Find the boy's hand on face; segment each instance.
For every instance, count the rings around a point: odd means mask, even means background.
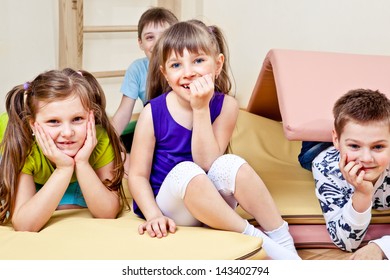
[[[347,154],[342,154],[339,164],[340,169],[346,181],[355,187],[355,193],[358,192],[366,196],[372,197],[373,193],[373,183],[364,179],[365,172],[366,171],[362,170],[363,166],[360,162],[356,161],[349,161],[348,163],[348,158]]]

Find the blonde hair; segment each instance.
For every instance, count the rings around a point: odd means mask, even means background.
[[[37,105],[39,101],[50,103],[52,101],[64,100],[74,95],[80,98],[83,107],[87,110],[93,110],[95,117],[95,123],[102,126],[106,130],[115,155],[114,162],[113,179],[108,181],[103,182],[108,189],[118,191],[123,202],[129,207],[127,200],[125,198],[122,186],[122,180],[124,173],[123,161],[121,155],[125,153],[125,149],[109,120],[105,110],[106,102],[105,96],[101,87],[93,75],[86,71],[76,71],[69,68],[61,70],[52,70],[40,74],[31,82],[16,86],[6,94],[6,106],[9,119],[0,147],[2,155],[0,166],[0,224],[8,222],[12,216],[15,190],[18,182],[18,177],[31,150],[34,140],[31,129],[29,124],[30,120],[34,120],[39,109]]]
[[[164,66],[171,53],[174,52],[181,56],[186,48],[190,53],[198,53],[203,52],[208,55],[216,57],[220,54],[224,55],[225,59],[221,72],[215,82],[215,90],[227,94],[231,91],[232,84],[228,69],[229,62],[228,59],[229,56],[226,41],[222,32],[217,26],[207,26],[202,21],[196,20],[191,20],[177,23],[168,28],[160,37],[154,48],[149,65],[147,84],[147,95],[149,100],[161,94],[170,90],[168,83],[160,70],[160,66]]]

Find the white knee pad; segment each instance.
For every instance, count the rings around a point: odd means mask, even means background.
[[[181,199],[184,199],[186,189],[190,181],[196,176],[201,174],[205,175],[205,171],[193,162],[186,161],[178,164],[169,172],[164,181],[162,185],[160,190],[167,187],[169,188],[171,193]]]
[[[156,201],[163,214],[173,219],[177,225],[190,226],[200,226],[201,224],[198,220],[193,217],[184,204],[184,198],[188,184],[194,177],[201,174],[206,175],[204,170],[194,163],[186,161],[187,162],[182,162],[175,166],[168,174],[164,181],[156,198]]]
[[[233,195],[235,191],[235,181],[237,173],[239,169],[246,161],[242,158],[236,155],[232,154],[225,154],[220,157],[216,160],[215,160],[210,169],[208,173],[208,176],[213,183],[216,187],[219,192],[223,195]]]

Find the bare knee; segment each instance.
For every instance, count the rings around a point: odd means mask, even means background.
[[[243,164],[242,164],[237,173],[236,180],[236,182],[247,180],[257,180],[261,179],[259,176],[251,166],[247,163]]]
[[[267,190],[267,189],[262,179],[248,163],[244,163],[239,169],[237,173],[236,180],[236,191],[238,190],[243,191],[243,189],[250,189],[257,188],[261,190]]]
[[[186,189],[184,198],[194,195],[202,195],[206,189],[210,188],[214,188],[213,185],[210,180],[207,176],[206,174],[201,174],[194,176],[189,182]]]

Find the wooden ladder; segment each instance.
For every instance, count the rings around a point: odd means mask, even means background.
[[[82,69],[83,53],[84,33],[95,33],[118,32],[137,32],[137,25],[94,26],[85,26],[83,22],[83,0],[59,0],[59,69],[70,67],[76,69]],[[157,0],[157,6],[164,7],[171,10],[180,19],[181,0]],[[92,74],[97,78],[122,77],[125,75],[125,70],[116,70],[110,71],[93,72]]]

